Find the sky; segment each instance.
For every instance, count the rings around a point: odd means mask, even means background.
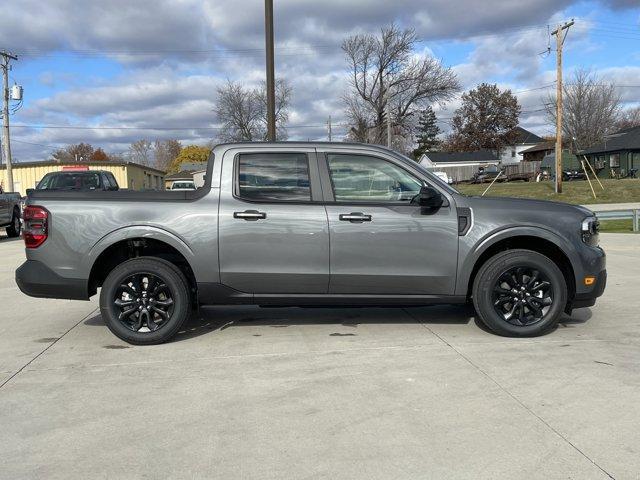
[[[22,0],[0,16],[0,49],[17,54],[19,59],[11,64],[10,81],[24,86],[24,104],[11,116],[13,161],[47,160],[55,150],[71,143],[87,142],[113,153],[126,154],[130,143],[139,139],[179,139],[184,145],[214,142],[218,125],[213,111],[217,87],[231,79],[253,87],[264,79],[264,2],[257,0]],[[347,63],[339,45],[347,36],[358,33],[375,33],[392,22],[415,30],[420,40],[414,54],[435,56],[456,73],[464,91],[486,81],[514,91],[522,107],[521,125],[542,136],[553,132],[543,110],[547,95],[555,89],[555,39],[548,34],[560,23],[574,18],[563,52],[565,80],[578,68],[588,68],[616,86],[626,108],[640,104],[640,0],[573,1],[569,0],[322,0],[275,0],[276,76],[286,78],[294,88],[288,128],[289,139],[327,140],[326,121],[331,114],[334,135],[345,134],[342,96],[348,89]],[[445,131],[448,120],[459,105],[459,97],[445,105],[434,106]]]

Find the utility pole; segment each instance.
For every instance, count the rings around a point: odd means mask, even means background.
[[[330,143],[332,140],[332,121],[331,116],[330,114],[327,123],[328,135],[328,139]]]
[[[570,22],[566,22],[551,33],[556,36],[557,76],[556,115],[556,137],[555,158],[556,162],[555,175],[555,193],[562,193],[562,126],[563,100],[562,96],[563,92],[562,77],[562,51],[565,39],[568,33],[568,29],[575,23],[572,19]]]
[[[390,101],[389,90],[387,90],[386,95],[387,99],[385,107],[386,113],[386,123],[387,143],[387,147],[391,148],[392,142],[391,119],[391,114]]]
[[[12,55],[4,51],[0,51],[0,57],[2,57],[1,65],[3,72],[3,107],[2,111],[3,121],[3,139],[4,155],[6,162],[6,174],[7,180],[6,191],[12,192],[14,188],[12,171],[9,126],[9,101],[10,95],[8,82],[9,68],[10,60],[18,60],[17,56]]]
[[[275,110],[275,85],[274,62],[274,43],[273,20],[273,0],[265,0],[265,32],[266,54],[266,62],[267,114],[267,139],[270,141],[276,141]]]

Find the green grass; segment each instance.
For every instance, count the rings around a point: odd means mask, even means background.
[[[612,220],[600,221],[600,231],[610,233],[633,233],[633,227],[631,218],[626,220]]]
[[[486,195],[491,196],[505,196],[558,201],[575,204],[614,203],[640,202],[640,179],[625,179],[619,180],[607,179],[601,181],[604,187],[604,192],[597,182],[592,182],[597,198],[594,199],[591,190],[587,181],[579,181],[563,182],[563,194],[554,193],[554,183],[549,181],[539,182],[517,182],[495,183]],[[460,184],[455,186],[461,193],[468,195],[481,195],[489,184]]]

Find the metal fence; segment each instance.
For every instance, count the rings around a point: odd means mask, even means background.
[[[595,212],[598,219],[601,220],[608,220],[631,219],[633,226],[633,231],[636,232],[640,231],[640,210],[636,209],[630,209],[628,210],[621,210],[605,211]]]

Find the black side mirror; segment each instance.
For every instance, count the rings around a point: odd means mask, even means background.
[[[441,207],[444,203],[444,199],[439,191],[432,187],[428,186],[422,186],[418,195],[418,202],[420,206],[430,208],[437,208]]]
[[[35,189],[31,188],[27,188],[29,189],[26,189],[26,195],[28,196],[32,193],[33,193]]]

